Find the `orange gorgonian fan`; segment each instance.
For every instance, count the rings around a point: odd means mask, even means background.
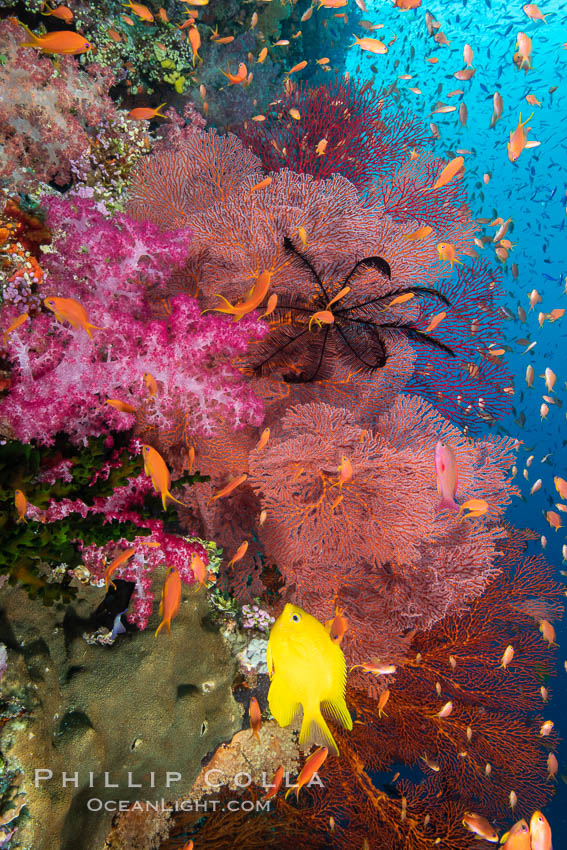
[[[554,581],[552,568],[540,557],[508,564],[509,552],[523,549],[521,532],[501,540],[502,552],[495,564],[501,571],[489,581],[485,594],[459,615],[449,615],[431,629],[414,634],[405,661],[399,664],[384,713],[379,717],[376,701],[349,683],[346,701],[357,722],[350,733],[334,725],[341,756],[328,758],[320,772],[323,787],[303,788],[298,803],[280,793],[269,812],[256,808],[257,789],[248,789],[241,797],[249,802],[245,820],[241,809],[231,814],[222,805],[205,817],[200,811],[176,815],[171,837],[160,850],[175,850],[181,835],[229,849],[231,840],[244,850],[293,847],[346,850],[366,846],[370,850],[470,850],[471,834],[461,826],[465,810],[479,812],[496,825],[500,835],[516,820],[544,806],[553,794],[553,784],[546,776],[547,754],[558,745],[555,733],[543,739],[539,734],[543,701],[539,688],[538,668],[544,676],[553,673],[556,652],[543,642],[534,623],[520,617],[511,601],[521,602],[536,596],[557,607],[564,589]],[[499,668],[501,655],[510,640],[517,646],[518,653],[508,670]],[[434,716],[449,699],[454,710],[444,718]],[[510,812],[510,790],[518,796],[515,810]]]

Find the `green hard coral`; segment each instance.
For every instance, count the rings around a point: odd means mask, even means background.
[[[69,602],[77,592],[71,587],[68,572],[82,562],[80,546],[103,545],[110,540],[132,539],[145,533],[133,520],[108,517],[105,507],[106,500],[142,472],[142,458],[131,454],[126,446],[110,448],[106,437],[89,440],[87,446],[79,449],[62,440],[56,440],[54,447],[48,448],[8,440],[0,446],[0,532],[3,544],[0,550],[0,574],[8,575],[10,584],[21,584],[32,598],[38,598],[48,605],[59,599],[65,603]],[[50,510],[47,517],[31,509],[26,520],[19,520],[15,502],[15,490],[22,490],[29,505],[42,511]]]

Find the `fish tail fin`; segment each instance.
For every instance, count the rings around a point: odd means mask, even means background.
[[[457,504],[452,497],[448,498],[444,497],[441,501],[436,508],[436,512],[449,509],[458,510],[459,508]]]
[[[85,329],[89,337],[92,339],[92,334],[91,330],[94,329],[106,329],[106,328],[99,326],[95,326],[89,322],[85,325]]]
[[[157,638],[158,635],[164,626],[166,621],[164,620],[163,619],[156,630],[154,637]]]
[[[222,307],[222,306],[214,308],[208,308],[212,311],[217,311],[222,313],[235,314],[236,312],[236,307],[229,302],[225,297],[219,294],[215,294],[215,298],[216,296],[226,303],[226,307]]]
[[[21,46],[39,46],[40,42],[39,38],[32,32],[28,26],[20,21],[18,21],[19,25],[24,29],[28,36],[32,39],[32,43],[22,43]]]
[[[168,498],[177,503],[185,507],[190,507],[185,503],[184,503],[175,497],[167,490],[162,496],[162,502],[164,506],[164,510],[166,510],[166,501]]]
[[[299,745],[314,744],[328,747],[329,751],[337,755],[339,754],[338,748],[330,730],[325,720],[322,715],[319,706],[314,708],[304,707],[303,717],[302,722],[299,739]]]
[[[168,104],[166,103],[168,102],[164,102],[157,107],[155,111],[155,115],[159,115],[161,117],[165,119],[168,117],[159,111]]]

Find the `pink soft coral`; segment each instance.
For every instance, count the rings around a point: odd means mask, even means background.
[[[73,197],[48,202],[48,223],[55,230],[54,251],[45,257],[48,275],[43,294],[79,300],[96,328],[92,340],[83,330],[58,321],[51,313],[41,313],[10,335],[6,349],[13,366],[12,387],[0,404],[0,413],[5,431],[25,442],[35,439],[49,445],[58,431],[65,431],[75,442],[108,428],[129,429],[134,423],[134,415],[116,410],[105,403],[107,399],[119,399],[135,407],[146,429],[160,429],[170,435],[169,446],[190,432],[211,436],[219,419],[228,420],[235,428],[260,424],[264,407],[229,360],[245,351],[249,338],[262,336],[266,329],[251,317],[237,324],[216,315],[201,316],[196,300],[179,294],[157,315],[152,310],[146,294],[162,286],[186,255],[191,232],[183,230],[163,235],[154,224],[134,222],[124,214],[108,220],[103,207],[83,198]],[[152,398],[143,379],[150,372],[159,389]],[[8,325],[15,316],[6,314],[1,324]],[[65,224],[65,233],[58,235],[58,226]]]
[[[108,90],[113,81],[112,71],[91,63],[87,72],[80,69],[77,60],[70,56],[59,56],[57,68],[49,58],[38,54],[36,50],[20,46],[27,38],[25,31],[12,20],[0,21],[0,51],[7,59],[0,67],[0,88],[2,95],[0,102],[0,180],[9,181],[10,187],[29,188],[41,181],[48,182],[53,180],[62,186],[71,180],[71,162],[89,149],[89,130],[115,114],[115,107],[108,95]]]

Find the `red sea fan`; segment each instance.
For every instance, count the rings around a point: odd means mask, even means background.
[[[375,185],[371,195],[382,215],[389,215],[397,222],[418,221],[423,225],[428,225],[437,230],[447,229],[462,221],[470,220],[470,212],[465,205],[466,199],[461,177],[455,176],[445,187],[433,188],[445,164],[428,153],[422,153],[416,158],[408,158],[392,173],[377,173]]]
[[[385,97],[367,85],[361,86],[357,81],[340,78],[329,84],[316,87],[303,83],[296,87],[288,82],[281,98],[267,108],[264,122],[247,122],[239,132],[240,139],[260,158],[266,170],[275,171],[285,168],[321,179],[337,174],[345,176],[362,191],[371,187],[377,173],[389,173],[407,157],[411,148],[423,145],[426,132],[405,113],[385,109]],[[301,115],[299,121],[289,113],[292,108]],[[318,147],[323,140],[327,143],[322,153]]]
[[[333,725],[341,758],[328,758],[320,772],[323,787],[303,788],[298,802],[280,795],[273,800],[273,809],[267,814],[248,800],[257,798],[254,788],[243,793],[246,803],[230,815],[226,806],[211,807],[206,815],[197,811],[176,814],[170,840],[160,850],[172,850],[190,835],[197,842],[228,849],[236,843],[244,850],[295,847],[346,850],[366,846],[371,850],[432,850],[467,850],[472,846],[470,833],[461,825],[465,811],[478,811],[497,824],[499,834],[517,820],[544,806],[553,794],[553,785],[546,777],[547,753],[556,747],[557,735],[541,738],[538,727],[541,719],[532,715],[542,707],[539,674],[553,673],[554,653],[541,639],[534,624],[520,621],[508,602],[509,596],[522,600],[539,593],[557,605],[564,591],[553,579],[552,568],[539,558],[537,564],[495,565],[503,570],[491,580],[484,595],[473,602],[464,614],[448,616],[430,630],[414,634],[405,661],[399,665],[385,710],[380,717],[375,699],[348,683],[347,703],[356,720],[350,733]],[[521,647],[507,671],[498,666],[507,643],[521,641]],[[435,717],[444,703],[451,700],[454,711],[445,718]],[[510,791],[517,793],[517,808],[510,813]],[[522,546],[520,539],[507,539],[505,548]]]

